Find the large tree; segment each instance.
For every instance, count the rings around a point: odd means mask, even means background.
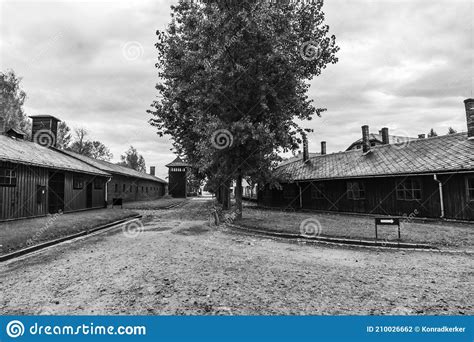
[[[31,130],[31,125],[23,108],[26,97],[26,93],[21,87],[21,78],[17,77],[14,72],[10,70],[4,73],[0,71],[0,116],[4,118],[6,128],[15,128],[24,132],[29,138]]]
[[[251,1],[211,1],[182,1],[176,6],[172,6],[172,20],[166,31],[158,31],[158,64],[160,82],[156,85],[160,96],[153,104],[151,124],[157,127],[158,135],[170,134],[178,153],[183,154],[198,173],[207,177],[211,187],[228,189],[232,181],[236,181],[237,219],[241,216],[242,177],[265,181],[269,179],[271,169],[279,159],[278,152],[297,149],[301,142],[299,133],[304,130],[297,122],[303,122],[326,110],[314,106],[308,96],[309,80],[318,75],[327,64],[337,62],[335,36],[328,37],[329,27],[324,24],[323,0],[307,4],[299,2]]]
[[[119,165],[125,166],[133,169],[140,172],[146,172],[146,165],[144,157],[138,153],[138,151],[133,146],[129,146],[131,147],[121,156],[121,162],[117,163]]]

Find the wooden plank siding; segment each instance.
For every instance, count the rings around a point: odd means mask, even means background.
[[[48,180],[48,170],[43,168],[29,166],[4,162],[0,162],[0,167],[15,170],[17,178],[16,186],[12,187],[8,187],[0,186],[0,220],[37,216],[42,216],[47,214],[47,203],[37,204],[36,193],[36,186],[39,185],[47,186]]]
[[[162,197],[166,194],[166,189],[165,184],[144,179],[140,179],[133,177],[129,177],[117,174],[113,174],[112,180],[108,184],[107,190],[108,196],[108,203],[111,204],[113,198],[122,198],[125,202],[136,201],[153,200]]]
[[[64,212],[70,212],[88,209],[86,203],[86,189],[87,182],[92,182],[97,176],[104,185],[100,190],[93,190],[92,201],[92,208],[100,208],[105,206],[105,187],[106,177],[55,170],[44,168],[4,162],[0,162],[0,167],[5,168],[10,168],[15,170],[17,179],[16,186],[0,186],[0,221],[5,220],[44,216],[48,214],[49,177],[51,172],[61,172],[65,174],[64,191]],[[75,174],[85,179],[84,188],[77,190],[73,189],[73,178]],[[43,202],[38,204],[37,186],[44,186],[46,190]]]
[[[420,217],[437,218],[441,216],[441,208],[438,183],[434,179],[432,174],[427,176],[389,177],[317,181],[312,182],[306,181],[282,184],[282,190],[270,189],[268,185],[258,192],[258,202],[262,205],[272,207],[288,207],[296,209],[300,208],[300,186],[302,209],[383,215],[404,216],[414,215]],[[469,174],[439,175],[438,179],[443,183],[443,198],[445,213],[445,218],[465,220],[474,220],[474,199],[469,199],[467,191],[467,177],[474,177],[474,172]],[[421,185],[421,200],[403,200],[398,198],[396,190],[398,182],[410,179],[418,179]],[[365,199],[349,199],[347,193],[347,185],[348,181],[359,181],[365,184]],[[323,198],[312,198],[312,185],[318,185],[323,184]]]

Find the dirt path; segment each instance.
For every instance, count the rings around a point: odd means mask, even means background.
[[[134,238],[126,237],[120,229],[73,243],[64,244],[23,259],[0,265],[0,314],[251,314],[473,314],[472,291],[473,276],[472,257],[429,252],[383,251],[294,244],[270,239],[236,234],[224,229],[207,227],[204,202],[192,201],[175,210],[157,212],[146,219],[143,231]]]

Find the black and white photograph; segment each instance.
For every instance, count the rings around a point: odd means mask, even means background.
[[[466,335],[466,323],[474,311],[474,2],[470,0],[90,0],[0,0],[0,314],[19,318],[6,327],[5,341],[42,334],[20,320],[22,316],[87,316],[174,317],[219,316],[231,319],[255,316],[337,317],[350,316],[456,317],[460,324],[435,328],[413,326],[397,340],[472,341],[472,327]],[[368,337],[387,330],[373,322],[362,327]],[[129,326],[126,335],[138,339],[139,329]],[[238,331],[228,331],[225,340],[231,340]],[[297,336],[283,340],[307,341]]]

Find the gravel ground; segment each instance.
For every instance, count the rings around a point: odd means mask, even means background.
[[[207,226],[206,202],[202,200],[191,200],[174,210],[160,211],[146,221],[142,231],[134,238],[128,237],[119,229],[57,246],[29,256],[0,265],[0,314],[109,314],[156,315],[175,314],[179,315],[304,314],[433,314],[473,314],[472,291],[473,278],[472,255],[366,249],[299,244],[232,232],[223,227],[211,228]]]

